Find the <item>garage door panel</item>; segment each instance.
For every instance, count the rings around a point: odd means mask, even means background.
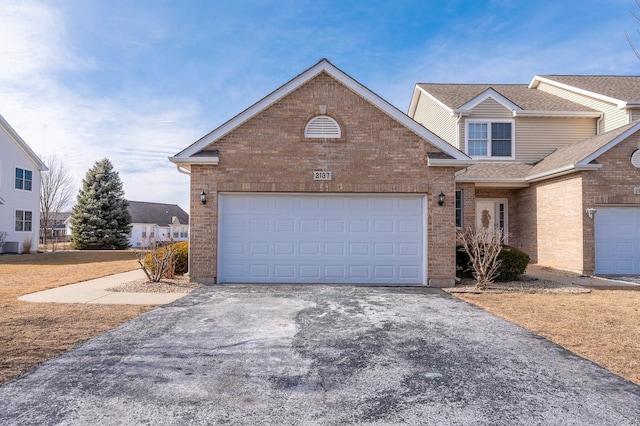
[[[423,195],[337,195],[221,194],[219,206],[219,228],[218,277],[220,282],[274,282],[423,283],[424,247],[423,223],[425,216]],[[251,198],[261,198],[260,202],[253,202]],[[252,206],[261,206],[257,212]],[[240,271],[242,264],[245,272]]]
[[[596,274],[624,274],[635,275],[640,274],[640,207],[603,207],[598,209],[595,218],[595,240]]]

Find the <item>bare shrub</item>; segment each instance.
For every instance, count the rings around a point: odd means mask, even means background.
[[[31,251],[33,243],[33,239],[30,237],[24,239],[22,249],[22,254],[29,254]]]
[[[144,238],[140,249],[136,249],[136,258],[150,282],[159,282],[164,278],[173,278],[175,275],[175,258],[173,246],[169,240],[169,242],[158,240],[154,237]]]
[[[467,228],[456,231],[456,240],[458,244],[462,246],[462,250],[469,256],[470,261],[469,266],[476,281],[476,287],[479,289],[485,289],[488,284],[493,283],[499,273],[499,269],[501,262],[498,258],[500,254],[503,240],[503,231],[489,228],[473,229],[475,228]]]

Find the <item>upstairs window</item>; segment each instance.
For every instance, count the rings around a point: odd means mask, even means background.
[[[337,121],[330,117],[325,115],[319,115],[310,120],[305,127],[304,136],[307,138],[333,139],[342,138],[341,129]]]
[[[475,158],[485,158],[508,159],[514,158],[514,125],[513,121],[495,122],[467,120],[467,140],[466,146],[468,155]]]
[[[32,171],[20,168],[15,168],[15,189],[30,191],[32,190]]]

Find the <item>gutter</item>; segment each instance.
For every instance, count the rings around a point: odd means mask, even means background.
[[[577,118],[597,118],[602,117],[603,113],[596,111],[555,111],[533,110],[513,110],[512,113],[513,117],[554,117]]]
[[[553,176],[561,176],[572,173],[578,171],[582,171],[597,170],[602,168],[602,164],[593,164],[579,165],[574,164],[567,166],[563,167],[546,172],[541,173],[525,177],[525,181],[530,182],[535,182]]]

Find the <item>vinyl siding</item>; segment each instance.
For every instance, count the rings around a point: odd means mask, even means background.
[[[628,124],[630,117],[626,110],[620,109],[614,104],[596,99],[561,88],[549,84],[544,82],[540,82],[537,89],[569,100],[605,113],[603,122],[601,124],[600,132],[603,133]]]
[[[515,128],[516,150],[516,160],[527,163],[538,161],[551,153],[557,148],[581,141],[595,135],[597,118],[535,118],[516,118]]]
[[[491,98],[488,98],[477,105],[472,109],[472,113],[464,119],[483,119],[492,120],[513,119],[512,111],[506,108],[501,104]],[[465,150],[465,140],[466,124],[461,122],[460,129],[460,150],[464,152]]]
[[[430,97],[421,92],[420,93],[418,101],[413,119],[450,144],[459,149],[457,135],[457,118],[451,116],[451,113],[440,105]]]

